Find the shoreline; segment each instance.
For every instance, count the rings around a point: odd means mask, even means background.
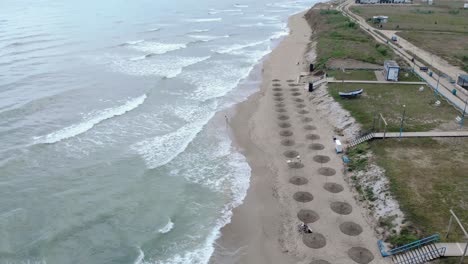
[[[310,46],[314,47],[314,42],[310,40],[312,31],[303,16],[308,10],[289,16],[288,23],[290,32],[263,61],[261,89],[226,112],[230,117],[230,135],[233,147],[244,155],[251,168],[250,186],[242,204],[232,210],[231,221],[221,229],[210,263],[309,263],[314,260],[326,260],[332,263],[351,263],[349,251],[355,248],[364,248],[372,257],[372,263],[388,263],[382,259],[376,245],[377,239],[372,229],[365,220],[366,212],[358,206],[343,176],[343,165],[340,159],[334,152],[334,145],[331,140],[335,127],[327,120],[328,116],[320,116],[320,111],[311,102],[314,95],[306,92],[301,84],[296,87],[286,80],[296,81],[300,73],[308,69],[309,60],[315,60],[314,49],[308,50]],[[298,212],[311,209],[323,219],[311,224],[314,234],[320,232],[327,242],[319,249],[312,249],[304,244],[304,237],[297,232]],[[324,166],[312,160],[319,153],[332,159],[328,165],[336,172],[336,176],[326,177],[315,172]],[[287,159],[283,153],[292,150],[297,151],[305,168],[290,170],[286,164]],[[345,236],[340,229],[345,220],[350,220],[362,229],[359,236]],[[348,203],[353,210],[349,215],[336,214],[329,209],[332,202]],[[325,151],[312,150],[308,137],[312,132],[323,138],[320,142]],[[293,197],[298,191],[311,192],[314,197],[312,202],[303,203],[295,201]],[[340,194],[324,190],[324,186],[330,183],[340,185],[343,189]],[[292,175],[307,180],[308,184],[301,186],[290,184]],[[279,79],[281,84],[275,93],[272,89],[275,79]],[[283,146],[284,139],[296,140],[291,146]],[[292,132],[292,137],[277,134],[285,130]],[[279,128],[278,122],[289,123],[289,128]],[[298,92],[298,97],[288,93],[290,88]],[[287,115],[287,120],[278,120],[279,115]],[[316,3],[315,8],[321,6]]]
[[[296,36],[292,36],[297,27],[297,23],[309,9],[308,9],[288,17],[288,24],[291,33],[283,39],[261,63],[263,65],[261,74],[262,80],[258,91],[248,97],[246,101],[241,102],[227,111],[230,118],[230,136],[234,147],[245,156],[251,168],[250,186],[242,204],[232,210],[231,222],[221,229],[221,236],[216,240],[214,253],[211,258],[210,263],[297,263],[299,259],[288,254],[278,240],[281,224],[280,218],[276,217],[283,212],[275,194],[276,185],[274,181],[277,172],[270,166],[263,150],[254,143],[251,137],[251,126],[255,124],[245,119],[255,113],[260,100],[264,99],[267,87],[270,81],[265,78],[272,75],[271,69],[276,60],[272,57],[278,55],[287,56],[288,52],[281,52],[282,48],[290,51],[298,46],[303,50],[296,54],[301,59],[307,51],[311,31],[304,27],[300,29],[308,31],[303,37],[303,42],[298,45],[287,45],[288,40],[294,42]],[[293,72],[302,71],[304,66],[301,62]]]

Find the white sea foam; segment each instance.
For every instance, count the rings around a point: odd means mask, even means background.
[[[131,58],[128,60],[133,61],[143,60],[147,58],[147,57],[145,54],[144,56],[140,56]]]
[[[208,13],[211,15],[222,13],[235,13],[240,12],[243,10],[241,9],[210,9],[210,11]]]
[[[145,256],[143,251],[142,251],[140,247],[138,247],[139,254],[135,261],[134,260],[134,264],[142,264]]]
[[[216,51],[217,53],[228,54],[232,54],[240,50],[246,49],[246,48],[258,46],[267,42],[264,40],[262,41],[257,41],[245,44],[235,44],[228,47],[225,47],[220,49]]]
[[[89,118],[80,123],[69,126],[44,136],[35,137],[34,140],[35,144],[41,143],[50,144],[54,143],[70,138],[74,137],[87,131],[93,128],[94,126],[107,119],[122,115],[130,111],[135,109],[143,103],[147,97],[146,94],[142,95],[142,96],[129,100],[124,104],[120,106],[112,108],[108,108],[98,112],[94,114]]]
[[[218,39],[227,38],[231,37],[228,35],[219,36],[205,35],[188,35],[189,37],[206,42]]]
[[[173,229],[174,225],[175,224],[171,221],[170,217],[168,222],[165,226],[158,230],[159,233],[164,234],[169,232]]]
[[[134,41],[128,41],[123,44],[125,45],[134,45],[144,42],[144,40],[136,40]]]
[[[161,30],[163,28],[158,27],[157,28],[153,28],[146,31],[150,32],[156,32]]]
[[[234,4],[235,7],[240,8],[248,8],[248,5],[238,4]]]
[[[186,48],[187,46],[186,44],[180,43],[165,43],[153,42],[145,41],[143,42],[139,42],[131,46],[131,48],[140,51],[151,54],[159,55],[167,53],[173,51]]]
[[[222,21],[222,18],[200,18],[196,19],[195,18],[191,19],[186,19],[187,22],[199,23],[210,22],[217,22]]]
[[[231,149],[231,143],[229,139],[225,139],[225,142],[221,142],[218,147],[214,152],[215,155],[227,156],[229,160],[228,163],[229,171],[225,173],[229,176],[225,179],[230,182],[229,193],[231,196],[231,202],[225,205],[222,210],[221,216],[213,225],[213,229],[200,245],[200,246],[192,250],[181,253],[177,253],[170,257],[164,260],[160,260],[152,262],[145,262],[145,264],[153,263],[154,264],[204,264],[208,263],[214,251],[214,242],[219,238],[221,228],[230,223],[232,215],[232,210],[242,203],[246,195],[249,186],[251,170],[243,156]]]
[[[194,29],[196,30],[192,30],[191,33],[201,33],[208,32],[211,30],[207,29]]]
[[[210,56],[202,57],[190,57],[172,56],[158,57],[152,58],[148,55],[145,57],[149,59],[139,59],[135,58],[129,60],[129,59],[116,58],[112,59],[111,66],[114,71],[122,72],[126,74],[137,76],[159,76],[169,78],[173,78],[177,76],[182,73],[183,69],[190,66],[206,60],[210,58]]]
[[[153,169],[166,164],[171,161],[186,149],[203,127],[214,115],[214,110],[201,109],[191,117],[192,121],[173,132],[150,139],[144,140],[131,146],[131,148],[141,155],[149,168]]]

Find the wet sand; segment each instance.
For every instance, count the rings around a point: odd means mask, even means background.
[[[296,84],[300,72],[308,71],[308,63],[305,58],[315,58],[307,49],[310,42],[311,30],[303,16],[305,12],[290,17],[289,22],[291,33],[274,50],[263,63],[261,91],[253,95],[246,101],[236,106],[230,119],[235,146],[245,155],[252,170],[251,184],[243,204],[233,211],[232,221],[222,229],[222,235],[217,241],[211,263],[283,263],[389,263],[381,258],[377,248],[377,240],[373,232],[365,220],[365,213],[356,203],[343,177],[343,166],[340,156],[335,154],[332,138],[334,129],[327,120],[328,116],[320,116],[315,105],[310,102],[314,93],[308,93],[302,84]],[[297,227],[302,221],[308,222],[313,234],[299,234]],[[329,262],[313,262],[322,259]]]

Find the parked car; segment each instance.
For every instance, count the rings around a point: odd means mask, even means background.
[[[392,41],[396,42],[397,40],[397,36],[392,36],[391,39]]]
[[[420,70],[426,72],[428,71],[428,67],[424,66],[422,66],[421,65]]]

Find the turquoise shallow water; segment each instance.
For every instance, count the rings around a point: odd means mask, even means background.
[[[219,229],[229,221],[231,209],[241,203],[249,184],[250,170],[244,158],[232,148],[224,123],[213,120],[215,114],[243,100],[257,89],[258,80],[254,67],[288,31],[286,25],[287,17],[310,6],[313,1],[202,1],[120,0],[110,1],[6,0],[0,2],[0,263],[206,263],[213,251],[212,244],[219,234]]]

